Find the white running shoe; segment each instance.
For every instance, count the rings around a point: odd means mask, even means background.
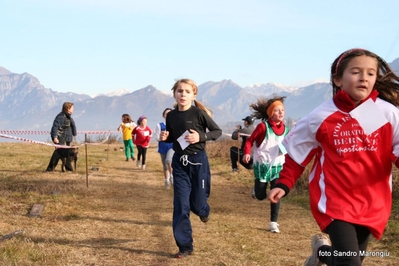
[[[329,239],[324,235],[322,234],[316,234],[312,239],[311,241],[312,255],[307,258],[304,264],[304,266],[314,266],[325,265],[325,264],[320,262],[319,260],[318,253],[319,248],[324,245],[330,245]]]
[[[170,183],[173,187],[173,183],[174,179],[173,181],[173,176],[174,175],[170,174]]]
[[[146,165],[144,163],[141,167],[142,170],[145,170],[146,169]]]
[[[280,233],[279,226],[280,225],[276,222],[270,222],[270,231],[273,233]]]
[[[137,160],[136,162],[136,166],[139,167],[141,166],[140,161],[141,160]]]
[[[165,180],[164,189],[167,190],[170,188],[170,183],[166,181]]]

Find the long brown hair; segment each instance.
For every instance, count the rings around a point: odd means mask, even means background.
[[[376,59],[378,64],[378,68],[376,82],[373,89],[377,90],[379,93],[378,97],[396,106],[399,106],[399,78],[393,71],[387,63],[380,57],[374,53],[364,49],[359,48],[355,48],[346,51],[339,55],[334,61],[331,67],[331,72],[330,81],[333,88],[333,96],[341,89],[334,84],[334,79],[342,77],[344,71],[349,63],[354,57],[361,56],[365,55]]]
[[[124,114],[123,113],[122,118],[125,122],[125,119],[127,123],[130,123],[134,121],[132,120],[129,114]]]
[[[274,94],[273,93],[272,98],[264,98],[266,97],[259,98],[257,102],[249,105],[250,109],[252,109],[252,116],[262,120],[267,120],[269,117],[267,113],[268,108],[272,103],[276,101],[281,101],[279,102],[284,103],[285,96],[278,96]]]

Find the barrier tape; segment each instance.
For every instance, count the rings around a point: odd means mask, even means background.
[[[23,130],[0,130],[0,134],[10,134],[29,135],[50,135],[51,132],[49,131],[41,131]],[[114,131],[77,131],[77,134],[102,134],[117,133],[121,133],[118,131],[112,130]]]
[[[14,136],[6,135],[9,134],[22,134],[45,135],[50,134],[50,131],[34,131],[14,130],[0,130],[0,137],[5,138],[23,141],[31,143],[44,145],[59,148],[73,148],[77,146],[70,146],[54,144],[46,142],[32,140],[24,138]],[[118,131],[113,131],[109,130],[111,131],[78,131],[78,134],[107,134],[107,137],[102,142],[96,143],[85,143],[83,144],[94,145],[100,145],[105,143],[109,138],[111,133],[121,133]],[[238,135],[243,136],[250,136],[249,134],[245,134],[241,133]],[[224,135],[232,137],[232,134],[222,133]]]
[[[0,137],[6,138],[10,139],[19,140],[31,143],[39,144],[48,146],[52,146],[58,148],[72,148],[74,147],[64,145],[50,144],[52,143],[43,142],[32,140],[27,139],[19,137],[12,136],[1,134],[0,133]]]
[[[252,136],[249,134],[239,133],[239,136]],[[226,133],[222,133],[223,135],[230,136],[231,138],[232,134]]]
[[[0,130],[0,134],[10,134],[29,135],[50,135],[50,131],[42,131],[22,130]],[[109,131],[77,131],[77,134],[100,134],[98,135],[105,134],[115,133],[119,134],[121,132],[116,130],[111,130]],[[240,136],[251,136],[248,134],[240,133]],[[223,135],[231,136],[233,134],[223,133]]]
[[[24,138],[13,136],[7,135],[0,133],[0,137],[5,138],[23,141],[31,143],[44,145],[53,147],[58,148],[74,148],[78,146],[70,146],[54,144],[46,142],[32,140]],[[100,131],[105,133],[100,133],[103,134],[107,133],[108,134],[106,138],[102,142],[98,143],[85,143],[81,145],[87,144],[92,145],[98,145],[103,144],[108,140],[111,133],[111,131]]]

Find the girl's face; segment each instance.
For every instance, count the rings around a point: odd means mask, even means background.
[[[274,121],[278,123],[282,122],[284,118],[285,113],[284,106],[282,105],[278,105],[278,106],[274,108],[273,112],[273,116],[270,118]]]
[[[144,127],[147,125],[147,119],[143,119],[141,122],[141,126]]]
[[[191,107],[192,103],[192,102],[195,98],[193,88],[191,85],[184,83],[179,83],[174,93],[174,97],[177,103],[179,111],[183,111],[187,110]]]
[[[352,58],[348,64],[343,73],[342,77],[334,78],[334,82],[336,86],[340,87],[341,90],[345,91],[356,104],[363,100],[367,98],[373,89],[376,82],[378,71],[378,63],[375,58],[364,55]]]

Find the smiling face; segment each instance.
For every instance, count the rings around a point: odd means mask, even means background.
[[[174,97],[177,103],[179,111],[183,111],[188,110],[191,106],[194,99],[195,99],[196,93],[191,85],[186,83],[180,82],[177,86],[174,92]]]
[[[343,72],[342,77],[338,77],[334,78],[334,84],[342,90],[345,91],[356,104],[365,99],[369,96],[374,87],[377,78],[378,70],[378,63],[376,59],[372,57],[363,55],[352,58]]]

